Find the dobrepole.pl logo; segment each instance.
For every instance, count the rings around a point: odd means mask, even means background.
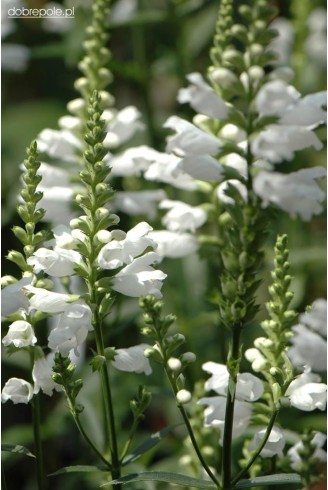
[[[69,8],[63,9],[58,7],[48,8],[18,8],[14,7],[9,9],[8,10],[8,17],[14,18],[18,18],[22,17],[27,18],[40,18],[40,17],[44,18],[48,17],[53,18],[75,18],[74,12],[74,8]]]

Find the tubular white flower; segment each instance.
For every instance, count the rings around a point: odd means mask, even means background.
[[[208,405],[204,412],[205,419],[204,424],[205,427],[211,427],[220,429],[220,438],[219,442],[221,446],[223,442],[223,434],[225,419],[226,397],[220,396],[213,397],[205,397],[200,399],[197,403],[199,405]],[[244,401],[235,400],[234,422],[232,435],[233,439],[237,438],[244,433],[250,421],[252,410],[251,404]]]
[[[68,130],[61,130],[45,129],[37,136],[38,151],[46,153],[52,158],[72,163],[76,163],[78,159],[76,154],[78,150],[80,152],[84,149],[79,139]]]
[[[262,131],[257,134],[253,139],[251,143],[251,148],[253,155],[257,158],[262,158],[274,163],[279,163],[285,160],[289,161],[293,159],[295,151],[298,151],[310,147],[319,150],[323,148],[323,145],[315,133],[308,128],[294,125],[286,126],[275,124],[270,124]]]
[[[73,302],[79,299],[77,295],[64,294],[52,292],[42,288],[36,288],[28,285],[23,288],[28,293],[32,293],[32,296],[30,298],[30,306],[35,309],[44,313],[59,313],[64,311],[68,304]]]
[[[283,455],[283,451],[285,444],[285,439],[283,434],[279,428],[273,427],[266,443],[260,454],[261,457],[265,458],[272,457],[276,455],[281,456]],[[263,429],[256,433],[251,443],[248,447],[248,450],[252,451],[256,449],[262,441],[266,433],[266,429]]]
[[[148,375],[152,374],[152,369],[149,360],[144,356],[144,351],[151,346],[147,344],[140,344],[128,348],[122,349],[115,349],[115,357],[113,361],[111,361],[112,365],[117,369],[121,371],[141,373]]]
[[[91,323],[92,315],[90,308],[86,304],[80,301],[71,305],[67,305],[63,313],[59,316],[59,320],[57,325],[50,333],[48,340],[48,345],[51,349],[59,351],[61,355],[68,356],[69,353],[73,348],[75,355],[79,356],[79,350],[86,339],[89,331],[94,330]]]
[[[54,382],[51,377],[53,373],[52,371],[52,367],[48,359],[44,357],[40,357],[35,360],[32,372],[32,376],[34,383],[34,393],[37,394],[41,389],[47,396],[52,396],[54,388],[57,392],[61,390],[61,386]]]
[[[256,401],[262,396],[264,389],[262,381],[250,373],[239,373],[237,376],[236,399],[244,401]],[[229,374],[226,366],[224,365],[209,361],[201,366],[203,370],[212,374],[211,378],[208,379],[205,384],[205,390],[209,391],[210,390],[216,391],[220,395],[226,395],[228,391]]]
[[[118,155],[110,156],[106,159],[111,167],[111,177],[116,176],[140,176],[142,172],[146,171],[152,162],[156,160],[156,156],[160,153],[155,150],[145,145],[141,145],[141,146],[130,148]]]
[[[22,289],[30,284],[32,280],[32,277],[24,277],[13,284],[6,285],[1,291],[1,310],[2,318],[5,318],[16,312],[20,309],[27,310],[29,306],[29,301],[25,294],[23,293]]]
[[[31,324],[28,322],[23,320],[19,320],[12,323],[9,327],[7,335],[2,339],[2,343],[6,346],[13,344],[15,347],[20,348],[34,345],[38,341],[34,334],[34,331]]]
[[[112,286],[114,290],[122,294],[133,297],[139,297],[151,294],[158,298],[162,297],[161,291],[162,281],[168,276],[160,270],[156,270],[150,265],[159,261],[160,257],[156,252],[149,252],[144,255],[133,260],[133,262],[125,267],[114,276]]]
[[[325,443],[327,438],[326,435],[320,432],[317,432],[311,441],[312,445],[317,446],[312,456],[322,462],[327,462],[327,455],[326,451],[321,448]],[[288,450],[287,455],[291,461],[291,466],[295,471],[299,471],[302,464],[302,459],[300,453],[304,448],[304,445],[302,441],[299,441],[295,444]]]
[[[304,169],[288,174],[284,174],[276,172],[270,172],[262,171],[253,179],[253,187],[254,191],[262,200],[262,206],[266,207],[270,204],[274,204],[288,213],[293,217],[299,216],[305,221],[310,220],[313,215],[321,214],[322,208],[321,203],[326,196],[316,182],[316,179],[323,178],[326,174],[324,167],[314,167],[312,168]]]
[[[73,250],[62,249],[56,246],[54,250],[43,248],[38,249],[32,256],[27,259],[27,263],[32,266],[36,274],[42,271],[51,276],[58,277],[62,277],[69,276],[74,274],[74,267],[81,262],[82,258],[80,254]]]
[[[327,337],[327,300],[323,298],[318,298],[320,299],[315,300],[312,305],[311,310],[300,315],[300,322],[321,334],[323,336]]]
[[[188,87],[179,90],[177,100],[181,103],[189,103],[192,108],[196,111],[203,114],[216,119],[226,119],[228,112],[228,107],[220,96],[216,94],[212,87],[206,83],[204,79],[200,73],[192,73],[186,76],[187,80],[192,84]]]
[[[1,402],[4,403],[10,400],[15,404],[22,403],[27,404],[31,400],[33,396],[33,386],[25,380],[17,378],[10,378],[6,383],[2,391],[1,396]]]
[[[98,256],[98,263],[101,268],[113,270],[126,264],[130,264],[134,258],[138,256],[144,252],[146,248],[150,247],[154,249],[157,246],[155,242],[148,237],[148,233],[154,229],[146,222],[141,222],[129,231],[124,239],[120,240],[112,240],[102,248]]]
[[[111,148],[115,148],[120,145],[124,143],[132,137],[136,131],[144,128],[144,124],[140,121],[141,113],[133,106],[128,106],[121,110],[117,112],[115,118],[108,125],[106,129],[107,134],[103,143],[106,147]]]
[[[146,171],[144,175],[145,180],[168,183],[174,187],[189,190],[195,190],[197,186],[193,178],[185,172],[182,167],[182,159],[172,154],[170,155],[163,153],[157,152],[157,156]]]
[[[169,231],[189,231],[194,232],[206,222],[207,214],[201,207],[194,207],[180,201],[174,201],[167,199],[160,202],[159,209],[170,209],[162,219],[162,223]]]
[[[176,116],[172,116],[165,122],[164,127],[175,130],[176,134],[168,138],[166,150],[168,152],[172,152],[181,157],[206,154],[215,155],[221,147],[221,141],[214,136],[198,128],[194,125]]]
[[[292,381],[285,394],[290,398],[291,405],[300,410],[307,411],[312,411],[316,409],[323,411],[325,410],[327,399],[327,386],[323,383],[319,383],[320,377],[310,372],[306,371],[305,372]]]
[[[156,215],[157,211],[157,203],[166,197],[166,193],[162,189],[143,191],[132,191],[116,192],[113,203],[113,209],[123,212],[130,215],[146,215],[150,219],[154,219]]]
[[[304,325],[300,324],[293,327],[294,335],[291,339],[292,346],[288,349],[288,356],[291,360],[294,366],[301,368],[308,364],[314,371],[327,371],[327,341],[317,333],[313,332]]]
[[[197,240],[192,234],[188,233],[181,233],[164,230],[159,230],[157,231],[153,231],[149,233],[149,237],[157,243],[157,247],[156,252],[161,258],[166,257],[174,258],[178,258],[186,256],[196,252],[199,247]]]
[[[326,104],[326,93],[322,92],[308,95],[302,98],[299,92],[292,86],[282,80],[276,79],[267,83],[262,86],[257,95],[255,101],[256,108],[261,116],[269,116],[273,115],[279,117],[279,124],[284,125],[309,126],[309,127],[316,126],[326,120],[326,113],[321,107]]]
[[[214,158],[209,155],[203,154],[205,155],[189,155],[183,158],[181,162],[181,167],[185,173],[189,175],[195,179],[206,181],[212,181],[217,182],[221,181],[224,175],[224,169],[223,165]]]

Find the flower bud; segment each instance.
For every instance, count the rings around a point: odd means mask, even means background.
[[[238,83],[238,79],[236,75],[230,70],[226,68],[221,67],[219,68],[214,68],[210,73],[210,78],[221,87],[227,89],[231,88],[231,85]]]
[[[97,232],[95,236],[95,240],[96,240],[100,243],[105,244],[112,240],[112,233],[107,230],[101,230]]]
[[[181,370],[182,369],[182,365],[180,360],[176,358],[171,357],[167,362],[169,369],[175,372],[177,372]]]
[[[13,284],[17,282],[17,279],[15,277],[8,275],[6,275],[1,278],[1,287],[5,287],[11,284]]]
[[[253,81],[257,81],[262,79],[264,77],[265,73],[262,67],[255,65],[253,66],[251,66],[248,71],[249,76]]]
[[[187,390],[185,389],[179,390],[176,396],[177,402],[182,405],[187,403],[191,401],[192,397],[191,393]]]
[[[196,361],[196,355],[192,352],[187,352],[183,354],[182,353],[181,360],[183,362],[191,363]]]
[[[67,107],[68,111],[73,114],[81,117],[82,116],[84,115],[85,107],[85,102],[82,98],[78,98],[68,102]]]

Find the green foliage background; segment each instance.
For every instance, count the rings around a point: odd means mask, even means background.
[[[113,56],[109,66],[115,77],[111,87],[118,109],[130,104],[136,105],[144,115],[148,130],[135,136],[135,144],[147,143],[163,151],[166,133],[160,126],[170,114],[189,116],[193,113],[184,106],[177,106],[175,99],[178,88],[184,85],[184,74],[195,71],[205,72],[209,60],[208,53],[214,31],[219,1],[205,0],[138,0],[138,13],[127,20],[112,23],[110,46]],[[73,88],[74,80],[79,76],[76,66],[81,54],[84,31],[90,17],[90,1],[80,1],[75,4],[75,21],[68,19],[69,30],[63,34],[46,32],[40,19],[20,19],[16,21],[16,30],[3,42],[20,43],[30,48],[30,58],[27,69],[21,73],[3,71],[2,141],[3,253],[18,247],[10,230],[18,220],[15,209],[19,187],[20,164],[24,158],[25,148],[44,127],[56,128],[58,118],[66,113],[65,104],[77,95]],[[191,385],[202,377],[201,364],[207,360],[222,361],[226,350],[223,333],[217,328],[218,317],[206,298],[209,286],[219,279],[202,259],[187,258],[183,260],[165,260],[163,268],[169,274],[163,291],[167,310],[179,316],[179,329],[187,336],[189,349],[197,353],[197,362],[189,371]],[[305,223],[277,211],[267,246],[267,259],[259,300],[263,305],[268,298],[266,290],[272,265],[273,249],[276,234],[288,232],[295,297],[293,307],[301,311],[316,298],[325,296],[325,220],[323,215]],[[63,396],[57,394],[50,398],[44,395],[42,411],[46,474],[70,464],[94,464],[93,457],[73,426]],[[166,385],[161,382],[162,372],[156,367],[148,379],[133,374],[124,376],[124,385],[118,373],[113,371],[116,412],[120,415],[124,427],[128,427],[129,415],[128,402],[140,382],[153,386],[154,398],[139,436],[141,442],[149,434],[179,420]],[[305,94],[324,89],[326,67],[309,58],[303,49],[307,31],[306,20],[314,7],[325,7],[324,0],[275,0],[282,16],[291,20],[295,30],[294,50],[291,61],[296,71],[296,88]],[[100,389],[96,375],[85,362],[79,369],[85,381],[80,403],[85,404],[84,424],[99,445],[102,439]],[[3,443],[20,444],[33,448],[30,407],[8,403],[3,406]],[[123,308],[117,308],[109,323],[117,322],[110,346],[124,347],[141,341],[138,333],[139,313],[135,300],[127,300]],[[35,490],[34,461],[23,455],[3,453],[4,466],[10,489]],[[179,456],[184,454],[184,431],[179,429],[162,443],[159,450],[143,456],[140,463],[152,465],[153,469],[173,469]],[[95,474],[71,475],[49,478],[49,490],[89,489],[98,488],[101,477]],[[281,417],[285,426],[292,430],[309,427],[324,431],[324,416],[297,412],[290,409]],[[28,364],[23,353],[4,358],[3,382],[13,376],[28,379]],[[324,164],[326,155],[303,151],[280,171]],[[259,327],[257,323],[247,333],[244,340],[245,348],[259,334]],[[4,260],[3,274],[18,274],[13,265]],[[183,200],[183,191],[165,189],[171,198]],[[42,8],[44,0],[28,0],[26,6]],[[118,186],[137,188],[141,185],[137,180],[127,183],[117,182]],[[127,228],[136,223],[125,215],[121,225]],[[166,488],[142,482],[140,489]],[[266,313],[263,308],[257,320],[261,321]],[[246,361],[243,369],[250,369]],[[236,455],[241,452],[237,444]],[[323,140],[326,134],[321,130]]]

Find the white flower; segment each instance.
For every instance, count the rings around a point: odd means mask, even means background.
[[[209,155],[203,154],[205,155],[189,155],[183,158],[181,162],[181,167],[185,173],[189,175],[195,179],[206,181],[212,181],[216,182],[221,181],[224,175],[224,169],[223,165],[216,160],[216,159]]]
[[[162,297],[160,290],[162,286],[162,282],[165,278],[166,274],[159,270],[155,270],[151,265],[152,264],[160,259],[159,255],[154,252],[149,252],[144,255],[135,259],[132,263],[123,268],[113,279],[113,289],[122,294],[133,297],[139,297],[151,294],[158,298]]]
[[[18,348],[30,346],[36,344],[37,340],[34,334],[34,331],[31,324],[23,320],[19,320],[12,323],[9,328],[7,335],[3,338],[2,343],[6,346],[12,344]]]
[[[204,426],[207,427],[219,428],[221,432],[219,442],[222,446],[223,440],[223,435],[225,419],[226,397],[220,396],[213,397],[205,397],[200,399],[197,403],[200,405],[208,405],[204,412],[205,419],[204,422]],[[232,436],[234,439],[242,435],[247,427],[250,421],[252,410],[251,404],[247,402],[236,400],[235,403],[234,419]]]
[[[148,344],[140,344],[129,348],[121,349],[115,349],[115,357],[111,364],[117,369],[123,371],[141,373],[148,375],[152,374],[152,369],[150,365],[149,361],[144,355],[145,350],[150,347]]]
[[[37,274],[42,271],[51,276],[58,277],[62,277],[69,276],[74,274],[74,267],[81,262],[82,258],[80,254],[73,250],[62,249],[56,246],[54,250],[43,248],[38,249],[32,256],[27,259],[27,263],[33,267],[35,273]]]
[[[251,143],[252,154],[257,158],[262,158],[274,163],[278,163],[285,160],[289,161],[293,159],[295,151],[298,151],[309,147],[313,147],[317,150],[323,149],[323,145],[315,133],[308,128],[295,125],[285,126],[277,124],[269,124],[264,130],[259,132],[254,138]]]
[[[59,313],[65,310],[68,304],[78,299],[77,295],[64,294],[52,292],[42,288],[36,288],[28,285],[23,288],[28,293],[32,293],[32,296],[30,298],[30,306],[35,309],[42,312],[47,313]]]
[[[288,356],[291,360],[294,366],[299,367],[303,367],[308,364],[314,371],[327,371],[327,342],[317,333],[313,332],[304,325],[300,324],[293,327],[294,335],[291,339],[292,347],[289,348],[288,352]]]
[[[322,298],[318,298],[320,299],[315,300],[312,305],[311,310],[304,313],[300,315],[300,322],[321,334],[323,336],[327,337],[327,300]]]
[[[265,458],[272,457],[276,455],[281,456],[283,455],[283,451],[285,444],[285,439],[283,433],[277,427],[273,427],[266,443],[260,454],[261,457]],[[259,446],[263,439],[267,429],[263,429],[256,433],[250,445],[248,446],[248,450],[253,451]]]
[[[311,441],[311,445],[317,446],[315,450],[314,449],[313,457],[323,462],[327,462],[327,455],[326,451],[321,448],[325,443],[327,438],[326,435],[320,432],[316,432],[314,436]],[[287,455],[291,461],[291,466],[295,471],[299,470],[302,463],[302,458],[299,452],[304,449],[304,445],[302,441],[299,441],[295,444],[288,450]]]
[[[154,229],[146,222],[141,222],[129,231],[123,239],[119,240],[112,240],[102,248],[98,256],[98,264],[103,269],[115,269],[124,265],[125,264],[130,264],[133,260],[133,259],[141,254],[149,247],[156,248],[156,243],[152,240],[148,238],[148,233]]]
[[[305,372],[292,381],[285,394],[290,398],[291,405],[300,410],[307,411],[312,411],[316,409],[325,410],[327,398],[327,386],[323,383],[319,383],[320,377],[310,372],[306,371]]]
[[[61,389],[60,385],[54,382],[51,377],[53,373],[52,370],[52,366],[48,358],[43,357],[38,358],[35,360],[32,372],[32,376],[34,383],[34,393],[37,394],[41,388],[43,392],[49,396],[52,396],[54,388],[58,391],[62,390]]]
[[[216,94],[212,87],[207,84],[200,73],[192,73],[186,76],[187,80],[192,84],[188,88],[184,88],[179,90],[177,99],[180,103],[184,103],[188,102],[195,111],[216,119],[226,119],[228,112],[228,107],[218,94]]]
[[[226,191],[228,191],[230,186],[231,186],[237,190],[241,197],[246,203],[248,199],[248,192],[246,186],[241,182],[237,179],[230,179],[226,181],[225,181],[218,186],[216,191],[218,197],[220,201],[226,204],[230,204],[234,205],[235,203],[235,199],[226,194]]]
[[[213,155],[217,154],[222,144],[220,140],[214,136],[198,128],[194,125],[176,116],[172,116],[165,122],[164,127],[172,129],[176,131],[176,135],[170,136],[167,140],[167,144],[166,151],[175,153],[177,156],[184,157],[186,156]]]
[[[166,197],[165,191],[161,189],[156,190],[142,191],[127,191],[119,192],[115,193],[113,204],[113,208],[117,211],[121,211],[127,214],[132,215],[146,215],[150,219],[154,219],[156,215],[157,211],[157,207],[156,203],[160,201]]]
[[[290,57],[292,49],[294,38],[294,31],[293,26],[291,21],[283,17],[278,17],[270,24],[270,28],[272,28],[278,32],[278,36],[273,39],[268,47],[273,50],[278,57],[277,61],[274,61],[274,64],[290,64]]]
[[[270,204],[274,204],[288,213],[293,217],[299,216],[305,221],[309,221],[313,215],[321,214],[322,208],[320,203],[324,200],[325,195],[316,182],[316,179],[323,178],[326,174],[324,167],[313,167],[286,174],[262,171],[254,178],[253,183],[254,192],[262,199],[262,206],[266,207]]]
[[[159,209],[170,209],[162,219],[162,223],[169,231],[189,231],[194,232],[206,222],[207,214],[201,207],[194,207],[180,201],[174,201],[167,199],[160,202]]]
[[[141,146],[130,148],[118,155],[106,157],[104,161],[107,161],[111,168],[111,172],[110,176],[140,176],[142,172],[146,171],[152,162],[156,160],[156,156],[160,153],[155,150],[145,145],[141,145]]]
[[[182,169],[183,160],[175,155],[157,152],[156,157],[144,174],[144,179],[151,181],[155,181],[167,183],[174,187],[189,190],[195,190],[197,187],[196,183],[192,177]]]
[[[10,284],[1,290],[1,313],[3,318],[7,317],[21,309],[27,310],[29,306],[29,301],[25,294],[23,293],[22,289],[30,284],[32,280],[32,277],[24,277],[13,284]]]
[[[279,117],[279,124],[284,125],[309,126],[315,126],[325,121],[326,117],[326,113],[321,107],[326,104],[326,94],[323,92],[308,95],[302,98],[299,92],[292,86],[281,80],[276,80],[270,81],[262,86],[257,95],[255,100],[256,108],[261,116],[269,116],[274,115]]]
[[[241,373],[237,375],[236,399],[247,401],[253,401],[257,400],[262,396],[264,389],[262,381],[250,373]],[[227,395],[228,389],[229,374],[226,366],[225,365],[209,361],[202,365],[203,370],[212,374],[211,378],[208,379],[205,384],[205,390],[209,391],[210,390],[216,391],[220,395]]]
[[[150,232],[148,236],[158,245],[156,251],[157,254],[161,257],[180,258],[191,254],[197,251],[199,247],[197,240],[192,234],[188,233],[181,233],[163,230],[159,230]]]
[[[23,403],[27,404],[31,400],[33,396],[33,386],[25,380],[17,378],[10,378],[6,383],[2,391],[1,398],[2,403],[4,403],[9,400],[10,400],[15,404],[19,403]]]
[[[85,341],[89,331],[94,330],[91,323],[92,317],[91,308],[81,301],[70,305],[66,305],[66,308],[63,313],[59,316],[59,320],[57,325],[50,333],[48,341],[48,346],[52,349],[57,350],[64,356],[68,356],[69,353],[73,348],[75,355],[79,356],[79,349]]]
[[[104,145],[109,148],[115,148],[130,139],[134,134],[138,130],[144,128],[144,124],[139,121],[141,114],[134,106],[128,106],[117,113],[114,119],[108,125],[106,129],[107,134],[104,141]]]
[[[43,196],[39,203],[40,207],[46,210],[46,214],[42,219],[42,221],[49,221],[55,223],[69,223],[73,216],[72,205],[74,192],[72,187],[61,187],[55,186],[47,188],[47,189],[41,186],[39,190],[43,192]]]
[[[52,158],[67,162],[74,163],[78,162],[78,153],[83,151],[83,146],[79,139],[68,130],[60,130],[44,129],[37,137],[38,150],[43,153],[47,153]]]

